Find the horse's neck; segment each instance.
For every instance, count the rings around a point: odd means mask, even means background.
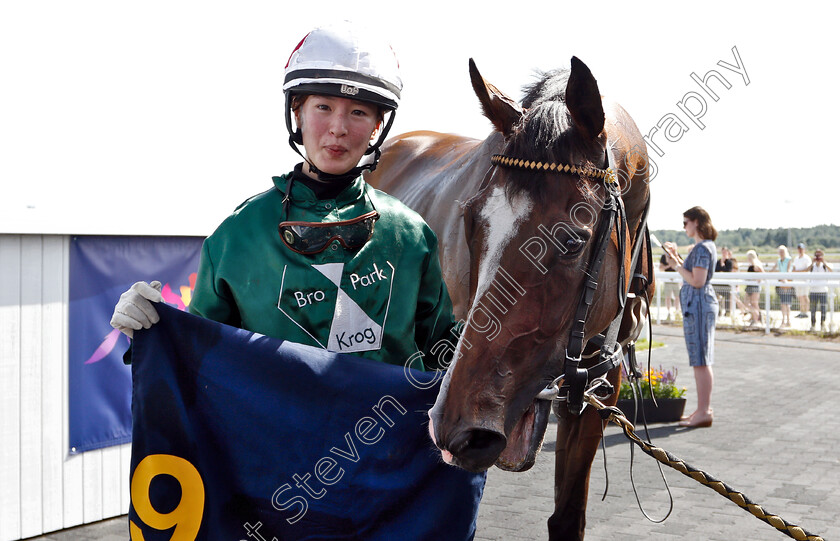
[[[464,145],[454,145],[452,149],[444,155],[435,156],[430,167],[421,172],[416,184],[412,187],[404,186],[410,191],[408,204],[420,212],[435,230],[441,221],[449,222],[452,216],[461,216],[460,204],[470,199],[477,194],[483,181],[491,169],[490,156],[501,148],[502,135],[494,134],[476,145],[470,145],[470,140],[464,139]]]
[[[464,161],[460,175],[450,175],[447,180],[454,184],[461,197],[460,201],[464,201],[476,195],[481,188],[481,184],[488,176],[492,167],[491,160],[492,155],[500,152],[503,147],[503,137],[495,132],[471,151],[464,154]]]
[[[482,181],[491,169],[490,156],[501,148],[503,137],[497,134],[492,135],[482,142],[469,139],[425,132],[404,138],[401,145],[395,145],[385,152],[404,153],[401,160],[393,160],[401,165],[393,170],[376,171],[382,176],[375,180],[383,188],[420,214],[437,234],[439,243],[439,255],[445,280],[449,289],[456,317],[465,318],[469,291],[470,258],[466,244],[461,204],[477,194]]]

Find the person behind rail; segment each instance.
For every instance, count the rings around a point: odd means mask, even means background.
[[[737,272],[739,268],[737,260],[733,256],[731,251],[727,246],[721,247],[721,258],[718,259],[715,266],[715,272]],[[731,286],[727,284],[722,284],[713,286],[721,304],[721,312],[724,317],[731,315]]]
[[[818,309],[821,314],[821,325],[820,329],[824,331],[828,330],[826,324],[826,312],[828,289],[828,285],[818,283],[818,285],[812,285],[810,288],[809,298],[811,309],[811,324],[810,331],[817,331],[816,320],[816,313]],[[813,261],[807,270],[813,273],[820,273],[833,272],[832,268],[824,260],[824,251],[818,248],[815,252]]]
[[[666,281],[663,286],[663,294],[665,298],[666,308],[667,314],[666,321],[671,321],[672,305],[674,306],[674,321],[681,310],[679,296],[679,289],[680,285],[676,282]],[[660,259],[659,270],[665,272],[675,272],[675,269],[670,266],[666,254],[662,254]]]
[[[809,255],[805,253],[806,247],[806,243],[800,242],[797,247],[798,255],[792,260],[790,272],[806,272],[811,265],[812,261]],[[807,318],[809,310],[809,285],[795,286],[795,291],[798,299],[800,312],[795,318]]]
[[[751,318],[747,325],[751,326],[761,324],[763,321],[759,299],[761,287],[758,280],[748,280],[746,283],[746,307],[750,314]],[[764,272],[764,266],[755,250],[748,250],[746,256],[749,264],[746,272],[753,272],[755,273]]]
[[[663,247],[668,255],[669,262],[685,281],[679,293],[683,310],[683,329],[689,357],[689,364],[693,367],[697,392],[697,407],[695,411],[681,420],[679,424],[686,427],[710,427],[713,420],[713,411],[711,405],[711,397],[714,381],[712,366],[714,362],[714,340],[716,316],[719,308],[717,298],[710,282],[714,274],[717,255],[714,241],[717,237],[717,231],[712,224],[709,214],[702,207],[694,206],[683,213],[683,224],[687,236],[696,242],[685,260],[680,257],[674,243],[666,242]]]
[[[780,285],[775,288],[780,302],[780,306],[782,313],[782,318],[781,327],[791,327],[790,314],[792,301],[794,294],[794,289],[789,286]],[[774,265],[771,271],[776,272],[789,272],[792,259],[785,245],[779,245],[778,250],[779,256]],[[780,282],[786,282],[786,280],[780,280]]]

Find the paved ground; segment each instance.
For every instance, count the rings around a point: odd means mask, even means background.
[[[840,404],[840,344],[718,332],[716,344],[715,389],[713,400],[716,418],[712,428],[688,430],[669,425],[654,425],[650,431],[653,442],[742,492],[769,511],[828,539],[840,539],[840,419],[832,409]],[[661,525],[645,520],[638,508],[629,479],[630,449],[626,439],[617,427],[609,427],[606,434],[609,493],[601,502],[605,481],[603,454],[593,464],[586,540],[684,539],[689,540],[771,540],[788,538],[708,488],[671,469],[665,472],[675,501],[672,515]],[[551,453],[543,452],[536,467],[524,474],[512,474],[492,469],[480,514],[478,540],[547,539],[545,521],[552,511],[553,466]],[[680,368],[679,382],[690,389],[687,412],[695,407],[692,378],[680,328],[654,326],[654,338],[668,345],[653,352],[652,365]],[[668,511],[668,498],[654,460],[636,451],[634,476],[645,511],[658,520]],[[549,433],[545,451],[553,450],[553,439]]]
[[[840,418],[834,408],[840,405],[840,344],[749,334],[718,332],[716,345],[715,388],[713,400],[716,417],[712,428],[687,430],[672,424],[651,426],[652,442],[732,486],[769,511],[826,539],[840,539]],[[629,478],[630,446],[618,428],[608,427],[605,438],[609,476],[609,494],[601,501],[605,485],[604,458],[600,453],[593,464],[586,541],[663,540],[781,540],[787,537],[711,490],[669,468],[665,473],[674,498],[674,510],[666,521],[658,525],[645,519],[637,506]],[[543,452],[532,471],[516,474],[491,469],[478,523],[477,541],[547,539],[545,523],[552,509],[554,425],[550,425]],[[663,341],[667,347],[653,351],[653,365],[680,368],[679,383],[689,388],[688,412],[694,409],[693,381],[679,327],[654,326],[654,340]],[[658,520],[668,511],[668,497],[654,460],[637,451],[633,473],[645,511]],[[111,541],[127,539],[126,518],[122,517],[34,539],[40,540]]]

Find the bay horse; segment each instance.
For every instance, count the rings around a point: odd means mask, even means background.
[[[507,471],[525,471],[534,464],[548,422],[550,401],[537,397],[560,380],[568,391],[570,375],[583,374],[580,386],[592,384],[586,370],[599,363],[597,337],[616,321],[618,348],[637,338],[654,288],[649,245],[641,242],[649,196],[647,158],[644,141],[630,116],[618,105],[601,97],[595,78],[585,64],[573,56],[570,69],[544,73],[526,92],[521,105],[484,80],[471,58],[469,68],[473,88],[494,130],[484,141],[421,130],[395,137],[385,143],[377,170],[367,178],[372,185],[395,196],[421,214],[438,235],[440,259],[457,318],[466,321],[435,404],[429,413],[431,435],[446,462],[473,471],[483,471],[494,465]],[[558,427],[555,461],[555,510],[548,522],[550,540],[583,539],[590,467],[602,436],[604,423],[593,409],[557,407]],[[620,382],[620,370],[614,361],[605,376],[616,391]],[[574,342],[580,350],[571,373],[566,360]],[[616,201],[615,218],[605,222],[607,201]],[[631,247],[643,245],[638,265]],[[617,398],[617,391],[604,401],[612,406]],[[635,293],[625,300],[628,287]]]

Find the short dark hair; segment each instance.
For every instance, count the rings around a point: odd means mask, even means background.
[[[693,221],[697,221],[697,227],[699,232],[703,239],[712,240],[712,241],[716,240],[718,234],[716,229],[712,224],[710,216],[706,210],[699,206],[696,206],[689,209],[683,213],[683,216],[688,219]]]

